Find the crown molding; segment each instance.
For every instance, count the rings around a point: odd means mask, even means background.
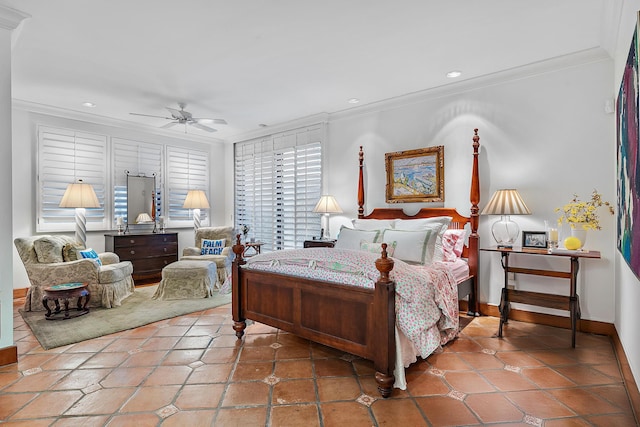
[[[379,101],[361,106],[339,111],[329,114],[330,120],[339,120],[386,110],[398,108],[425,101],[467,92],[512,81],[544,74],[578,66],[613,59],[604,49],[597,47],[521,66],[436,87]]]
[[[0,5],[0,28],[8,30],[14,30],[20,25],[23,20],[32,17],[28,14],[15,9],[13,9],[3,5]]]
[[[13,99],[12,104],[13,108],[29,112],[85,122],[133,131],[187,141],[211,144],[212,142],[217,143],[225,143],[222,139],[191,134],[183,134],[177,135],[172,131],[138,123],[131,122],[83,112],[46,105],[23,100]]]
[[[318,113],[313,115],[303,117],[274,125],[243,133],[231,136],[225,141],[232,143],[248,140],[294,129],[317,124],[320,123],[326,123],[329,119],[329,113]]]

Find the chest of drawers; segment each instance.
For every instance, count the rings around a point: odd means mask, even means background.
[[[136,282],[141,281],[160,280],[162,268],[169,264],[178,260],[178,236],[176,232],[165,232],[165,233],[113,234],[105,234],[105,251],[116,253],[122,260],[132,261],[133,266],[133,277]]]

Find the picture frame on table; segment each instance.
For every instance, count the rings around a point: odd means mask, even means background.
[[[421,202],[444,202],[444,145],[390,153],[385,153],[386,185],[386,203]]]
[[[546,231],[522,231],[522,247],[525,248],[546,249],[548,246],[547,235]]]

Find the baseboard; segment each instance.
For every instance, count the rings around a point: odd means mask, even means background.
[[[17,363],[18,359],[18,355],[17,346],[8,346],[0,349],[0,366],[3,366],[11,364]]]
[[[13,291],[13,299],[16,299],[26,297],[28,290],[28,288],[14,288]]]
[[[626,388],[628,392],[630,401],[634,414],[637,425],[640,425],[640,392],[637,384],[634,378],[627,358],[616,330],[616,333],[612,334],[612,339],[614,348]]]

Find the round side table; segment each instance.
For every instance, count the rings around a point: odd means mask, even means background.
[[[66,283],[51,286],[44,289],[43,304],[47,312],[45,316],[47,320],[52,320],[61,319],[63,320],[81,316],[89,312],[88,303],[90,299],[90,292],[86,283]],[[69,300],[77,297],[77,311],[71,315],[69,312]],[[62,312],[60,304],[61,300],[64,304],[64,313],[62,317],[56,316]],[[49,305],[49,301],[54,301],[55,307],[53,313]],[[84,296],[84,304],[81,302]]]

